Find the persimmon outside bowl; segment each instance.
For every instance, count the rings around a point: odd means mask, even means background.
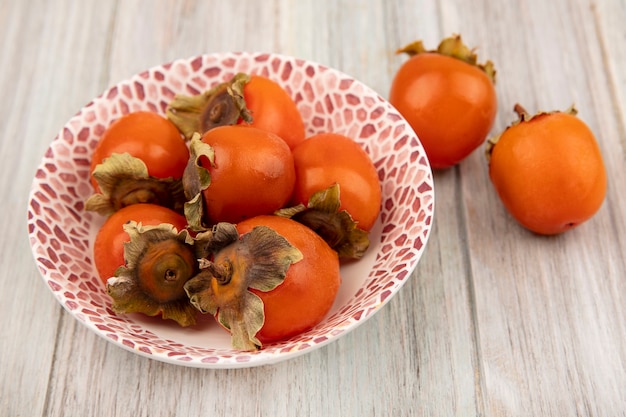
[[[298,58],[270,53],[229,52],[195,56],[151,68],[113,86],[91,101],[64,125],[47,150],[33,179],[28,208],[28,232],[33,255],[44,282],[67,312],[87,327],[113,344],[143,356],[179,365],[209,368],[241,368],[274,363],[304,354],[332,342],[364,322],[383,307],[411,277],[428,241],[434,214],[434,193],[432,171],[421,143],[404,118],[385,100],[364,84],[337,70]],[[102,133],[117,118],[132,111],[149,110],[164,115],[167,104],[177,93],[196,94],[230,78],[239,72],[263,75],[276,81],[293,97],[304,119],[308,136],[322,132],[334,132],[350,136],[366,150],[378,170],[383,197],[380,217],[370,233],[371,246],[363,259],[343,264],[341,270],[343,280],[335,304],[322,322],[314,328],[291,339],[267,345],[254,353],[231,349],[229,334],[210,317],[204,316],[195,327],[182,328],[171,321],[139,314],[117,315],[111,311],[111,301],[97,275],[92,258],[94,237],[105,218],[84,210],[84,202],[93,192],[89,179],[90,157]]]

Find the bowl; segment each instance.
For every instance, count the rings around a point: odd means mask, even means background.
[[[86,105],[66,123],[50,144],[33,179],[28,206],[28,232],[33,255],[44,282],[57,300],[75,319],[113,344],[142,356],[178,365],[209,368],[237,368],[271,364],[307,353],[334,341],[368,320],[388,302],[410,278],[425,249],[433,221],[434,195],[432,172],[424,150],[416,134],[396,109],[369,87],[344,73],[317,63],[288,56],[270,53],[231,52],[201,55],[178,60],[143,71],[109,88]],[[343,281],[333,307],[318,326],[291,339],[266,345],[261,350],[250,352],[232,350],[229,336],[210,316],[202,316],[197,325],[183,329],[171,321],[139,314],[117,315],[111,311],[111,301],[97,275],[92,258],[94,237],[105,218],[84,208],[85,201],[93,192],[89,179],[90,157],[103,132],[117,118],[132,111],[149,110],[164,115],[168,104],[175,94],[197,94],[229,79],[238,72],[263,75],[279,83],[294,99],[304,119],[307,136],[322,132],[334,132],[350,136],[365,149],[377,167],[382,189],[382,206],[379,218],[370,233],[370,248],[361,260],[342,264],[341,273]]]

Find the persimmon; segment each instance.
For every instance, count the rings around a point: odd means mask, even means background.
[[[165,319],[172,319],[182,326],[194,325],[197,311],[189,303],[183,286],[198,270],[196,253],[190,236],[186,229],[186,220],[184,216],[163,206],[139,203],[124,207],[109,216],[97,233],[94,244],[94,262],[100,278],[112,300],[112,310],[117,313],[128,313],[137,312],[152,316],[160,315]]]
[[[319,323],[332,307],[341,282],[340,266],[337,254],[320,237],[307,227],[291,219],[269,215],[262,215],[245,220],[237,224],[238,237],[229,244],[225,244],[224,239],[219,238],[213,254],[201,259],[201,271],[184,285],[192,304],[202,312],[213,314],[222,325],[231,332],[233,348],[251,350],[259,349],[263,344],[287,339],[307,330]],[[204,232],[198,235],[198,242],[202,242],[203,236]]]
[[[381,207],[381,186],[377,171],[370,157],[360,145],[349,137],[335,133],[320,133],[310,137],[293,150],[294,161],[296,172],[296,181],[293,195],[291,200],[292,204],[307,204],[314,193],[324,190],[336,183],[340,185],[340,210],[346,210],[357,223],[358,227],[366,231],[370,230],[378,217]]]
[[[107,292],[112,299],[111,309],[117,314],[140,313],[150,316],[160,315],[163,319],[170,319],[185,327],[196,323],[197,310],[190,304],[184,289],[185,283],[196,274],[199,269],[193,239],[186,229],[179,230],[172,225],[165,223],[155,226],[148,226],[132,221],[123,226],[124,231],[130,236],[130,241],[124,244],[125,265],[117,269],[114,276],[108,280],[106,286]]]
[[[364,149],[351,138],[341,134],[328,132],[311,136],[292,150],[296,172],[296,181],[290,207],[277,211],[276,214],[294,219],[308,226],[322,237],[343,258],[361,258],[369,246],[368,233],[377,219],[381,208],[381,187],[376,167]]]
[[[393,79],[389,96],[389,100],[405,118],[415,131],[423,146],[432,167],[436,169],[448,168],[459,163],[484,142],[493,125],[497,110],[497,99],[495,89],[495,70],[491,61],[477,65],[477,55],[464,44],[458,35],[443,40],[436,50],[426,50],[420,40],[398,50],[398,53],[406,53],[411,57],[400,66]]]
[[[573,107],[567,111],[545,112],[530,116],[521,106],[516,105],[514,110],[520,117],[499,136],[489,141],[487,149],[489,164],[489,175],[497,193],[508,211],[521,225],[538,234],[549,235],[561,233],[579,225],[589,219],[599,210],[605,197],[607,186],[607,175],[600,149],[593,133],[585,123],[576,116],[576,111]]]
[[[265,324],[256,336],[264,343],[288,338],[307,330],[320,322],[332,306],[341,283],[340,266],[337,255],[326,243],[309,229],[293,221],[275,216],[258,216],[237,224],[238,233],[244,234],[259,226],[269,227],[285,238],[303,254],[303,260],[290,266],[283,284],[270,292],[256,292],[265,304]]]
[[[98,231],[94,243],[94,264],[101,280],[105,285],[109,278],[114,276],[116,269],[124,265],[124,243],[129,241],[130,237],[123,228],[124,224],[133,221],[147,225],[171,224],[179,230],[185,229],[187,223],[184,216],[167,208],[152,204],[134,204],[121,209],[108,217]]]
[[[305,139],[305,129],[303,119],[292,97],[276,82],[266,77],[253,74],[238,73],[228,81],[217,85],[203,93],[193,96],[187,96],[179,94],[169,103],[167,111],[168,118],[174,122],[189,141],[195,132],[203,134],[214,127],[237,124],[245,124],[274,133],[286,142],[291,150]]]
[[[190,142],[192,156],[183,179],[183,185],[188,201],[185,206],[185,213],[192,229],[199,230],[219,222],[236,223],[247,218],[271,213],[283,207],[289,200],[295,184],[295,169],[291,150],[285,142],[273,133],[246,125],[226,125],[211,129],[201,136],[197,135]]]
[[[159,204],[176,210],[181,209],[185,199],[182,190],[181,179],[189,158],[189,150],[179,131],[173,123],[159,114],[148,111],[136,111],[124,115],[114,121],[104,132],[93,152],[90,169],[91,181],[96,193],[87,201],[87,210],[92,210],[107,215],[128,205],[138,203],[148,203]]]

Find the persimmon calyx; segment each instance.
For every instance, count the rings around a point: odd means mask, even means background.
[[[528,122],[541,117],[557,113],[563,113],[575,116],[577,115],[578,111],[574,104],[565,110],[561,111],[557,110],[551,111],[540,111],[534,114],[530,114],[523,106],[516,102],[513,109],[517,116],[517,119],[515,120],[500,133],[490,138],[486,141],[485,152],[485,156],[488,163],[489,163],[494,148],[505,131],[521,123]]]
[[[114,153],[96,166],[92,174],[101,192],[94,194],[88,198],[85,204],[85,210],[94,211],[102,215],[107,216],[128,205],[140,203],[149,203],[163,206],[182,213],[185,198],[181,179],[167,178],[161,179],[149,175],[147,166],[142,160],[127,153],[118,154]]]
[[[435,53],[451,57],[460,60],[478,68],[484,72],[491,80],[495,85],[496,75],[496,71],[493,62],[488,60],[483,64],[477,63],[477,56],[474,49],[470,49],[462,40],[459,34],[454,35],[443,39],[435,50],[427,50],[424,46],[421,40],[415,41],[396,51],[397,54],[404,53],[413,56],[424,53]]]
[[[557,113],[564,113],[569,114],[573,116],[577,115],[578,111],[573,103],[568,109],[562,111],[558,110],[550,111],[540,111],[534,114],[528,113],[525,108],[518,103],[514,105],[513,111],[518,115],[518,120],[512,121],[512,126],[520,123],[529,121],[537,117]]]
[[[240,119],[247,123],[252,123],[252,116],[246,105],[244,97],[244,87],[250,79],[249,75],[242,73],[238,73],[230,80],[220,84],[200,94],[192,96],[177,94],[168,105],[166,112],[168,119],[174,123],[186,139],[190,140],[195,132],[202,134],[214,127],[237,124]]]
[[[201,312],[215,315],[221,325],[230,331],[233,348],[243,350],[256,350],[261,348],[261,343],[256,336],[265,321],[264,305],[262,299],[249,289],[265,292],[271,291],[283,283],[289,267],[303,258],[302,253],[282,236],[269,227],[258,226],[225,246],[226,240],[221,241],[221,247],[213,254],[212,259],[203,257],[200,261],[200,272],[183,285],[191,303]]]
[[[370,243],[368,233],[361,229],[346,210],[340,210],[340,185],[336,183],[330,187],[314,193],[310,198],[306,206],[303,204],[278,210],[274,214],[292,219],[307,226],[314,231],[326,241],[330,247],[336,251],[339,257],[345,258],[360,259],[368,249]]]
[[[109,279],[106,286],[107,292],[113,301],[111,308],[117,314],[142,313],[152,317],[161,314],[163,319],[172,319],[182,326],[195,325],[197,311],[189,302],[183,285],[198,272],[197,255],[193,239],[186,230],[177,231],[175,227],[166,223],[156,226],[146,226],[132,221],[124,225],[124,229],[131,238],[124,245],[125,266],[120,267],[115,273],[115,277]]]
[[[203,142],[199,133],[197,133],[192,136],[190,143],[190,158],[183,175],[182,181],[182,185],[186,199],[183,210],[188,222],[190,228],[195,231],[205,231],[209,227],[204,223],[205,213],[204,200],[202,194],[211,184],[211,176],[208,168],[202,165],[202,161],[206,161],[211,166],[213,166],[215,159],[214,149],[209,145]]]
[[[238,230],[234,224],[226,222],[218,222],[209,229],[197,234],[194,239],[194,244],[198,255],[198,259],[211,259],[214,254],[237,241],[239,238]]]

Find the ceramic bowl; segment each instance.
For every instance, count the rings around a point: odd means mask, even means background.
[[[370,318],[386,304],[412,275],[427,243],[433,219],[434,203],[433,178],[428,160],[417,136],[397,110],[369,87],[342,72],[310,61],[277,54],[240,52],[208,54],[179,60],[149,69],[113,86],[85,106],[64,125],[47,150],[33,180],[28,209],[28,231],[33,255],[44,282],[58,301],[74,318],[113,344],[143,356],[179,365],[210,368],[235,368],[271,364],[310,352],[339,338]],[[229,334],[216,324],[212,317],[203,316],[198,324],[184,329],[172,322],[139,314],[117,315],[112,312],[110,300],[96,273],[92,257],[94,237],[105,218],[84,210],[84,202],[93,192],[89,179],[90,157],[103,132],[117,117],[136,110],[148,110],[162,114],[176,93],[196,94],[230,78],[238,72],[264,75],[279,83],[295,100],[305,122],[307,135],[323,132],[337,132],[351,137],[366,150],[377,168],[382,188],[382,208],[378,221],[370,233],[371,246],[363,259],[341,265],[343,282],[333,307],[321,323],[312,329],[288,340],[266,345],[260,351],[244,352],[231,349]]]

